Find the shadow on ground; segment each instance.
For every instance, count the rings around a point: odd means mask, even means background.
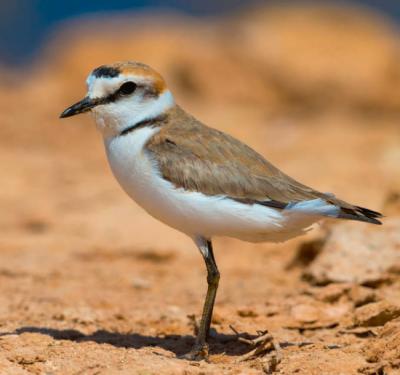
[[[14,332],[8,332],[0,334],[0,337],[13,334],[33,333],[37,333],[49,336],[56,340],[67,340],[79,343],[91,341],[100,344],[109,344],[117,347],[138,349],[146,347],[158,347],[174,353],[178,357],[188,352],[194,343],[194,337],[187,335],[148,336],[135,333],[125,333],[111,332],[104,330],[99,330],[91,334],[86,335],[78,330],[72,329],[61,330],[52,328],[27,326],[16,329]],[[244,354],[249,351],[249,346],[238,341],[238,336],[234,334],[229,335],[216,333],[213,329],[209,340],[210,348],[210,354],[223,354],[231,356],[239,356]],[[257,337],[243,333],[243,337],[251,339]]]

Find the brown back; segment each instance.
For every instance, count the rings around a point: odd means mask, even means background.
[[[337,199],[332,195],[319,192],[296,181],[282,172],[249,147],[238,140],[222,132],[204,125],[177,106],[168,112],[161,125],[161,130],[148,141],[146,149],[155,160],[159,166],[162,176],[177,187],[190,191],[196,191],[208,195],[221,195],[245,202],[267,204],[270,200],[272,205],[282,208],[289,203],[321,198],[347,212],[352,215],[358,215],[357,210],[362,209]]]

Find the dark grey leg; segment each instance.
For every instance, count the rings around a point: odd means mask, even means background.
[[[191,351],[184,357],[188,359],[197,360],[207,357],[208,353],[208,346],[207,341],[209,333],[211,322],[213,309],[220,277],[220,275],[215,260],[211,241],[208,240],[202,237],[195,238],[195,242],[204,258],[207,270],[207,279],[208,287],[197,337],[195,344]]]

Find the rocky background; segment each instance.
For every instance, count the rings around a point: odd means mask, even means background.
[[[65,25],[27,72],[0,68],[0,208],[0,374],[397,374],[400,370],[400,68],[399,32],[389,20],[361,8],[295,5],[284,7],[268,7],[220,18],[197,19],[171,14],[150,14],[75,21]],[[85,95],[84,80],[93,67],[125,58],[146,62],[163,73],[178,102],[202,121],[244,140],[291,176],[322,191],[331,191],[344,199],[385,213],[384,226],[345,222],[326,223],[305,236],[283,244],[251,244],[229,239],[217,239],[214,246],[222,277],[214,317],[209,362],[193,363],[177,358],[192,346],[195,317],[199,317],[206,287],[205,269],[199,254],[189,239],[151,218],[125,196],[109,171],[100,138],[89,115],[59,121],[59,112]],[[262,337],[267,329],[281,345],[280,357]],[[256,346],[245,341],[256,337]]]

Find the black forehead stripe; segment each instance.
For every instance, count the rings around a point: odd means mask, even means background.
[[[96,78],[105,77],[112,78],[117,77],[120,73],[119,69],[113,67],[105,66],[106,65],[98,67],[99,68],[94,69],[92,73]]]

